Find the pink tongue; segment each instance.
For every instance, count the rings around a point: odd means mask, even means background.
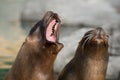
[[[49,24],[46,30],[46,39],[49,41],[56,42],[56,31],[58,24],[57,22],[56,26],[55,23],[56,23],[56,20],[54,18]],[[53,35],[51,35],[52,33],[52,28],[55,24],[55,28],[55,31]]]

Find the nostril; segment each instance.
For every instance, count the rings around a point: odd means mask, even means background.
[[[95,41],[98,45],[99,44],[103,43],[103,39],[102,38],[100,39],[95,39]]]
[[[109,37],[109,35],[105,35],[107,36],[108,39]]]
[[[60,21],[56,20],[56,24],[57,23]]]

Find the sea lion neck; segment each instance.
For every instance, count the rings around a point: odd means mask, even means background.
[[[22,56],[22,57],[22,61],[20,62],[25,62],[21,64],[25,65],[29,65],[30,62],[31,66],[27,67],[29,68],[27,69],[32,68],[33,71],[34,69],[33,74],[35,70],[36,72],[34,73],[38,74],[36,73],[41,74],[47,75],[49,74],[53,74],[50,72],[53,72],[53,65],[58,53],[59,53],[59,51],[63,48],[63,44],[59,43],[54,44],[50,44],[42,45],[38,44],[38,42],[31,43],[29,42],[25,42],[22,47],[20,51],[20,53],[23,53],[18,55],[20,56],[17,56],[21,58],[21,56]],[[23,56],[21,55],[25,54],[23,55],[25,56]]]

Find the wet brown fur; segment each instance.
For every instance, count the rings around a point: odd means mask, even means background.
[[[53,80],[53,65],[57,55],[59,51],[63,48],[63,44],[57,42],[55,43],[49,42],[46,40],[44,34],[45,36],[45,26],[47,22],[44,22],[49,18],[46,18],[52,15],[50,14],[54,14],[54,13],[50,11],[51,12],[47,12],[43,19],[39,22],[31,29],[30,33],[27,37],[20,50],[12,67],[8,73],[5,78],[5,80]]]
[[[76,51],[76,53],[73,59],[68,63],[60,74],[58,78],[58,80],[105,80],[107,67],[108,63],[109,54],[108,53],[108,36],[102,28],[99,27],[93,30],[89,31],[85,34],[80,42]]]

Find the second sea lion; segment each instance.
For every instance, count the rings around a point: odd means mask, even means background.
[[[108,63],[109,56],[108,51],[108,36],[104,30],[100,27],[97,28],[93,30],[91,30],[86,33],[85,34],[80,42],[76,51],[76,53],[73,59],[68,63],[60,74],[58,78],[58,80],[105,80],[107,67]]]

